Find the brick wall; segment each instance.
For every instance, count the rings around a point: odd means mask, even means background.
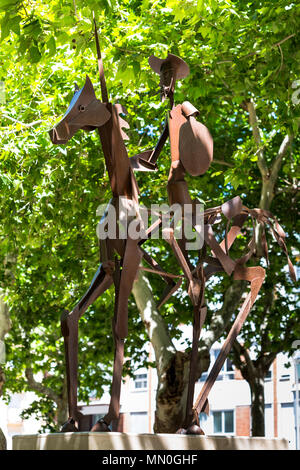
[[[250,406],[238,406],[235,411],[236,411],[235,415],[236,423],[236,435],[239,436],[250,436]]]

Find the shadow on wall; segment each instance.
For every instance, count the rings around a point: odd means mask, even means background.
[[[13,450],[288,450],[288,443],[287,439],[250,437],[204,436],[193,436],[170,434],[142,434],[118,433],[114,432],[108,433],[101,433],[80,432],[76,433],[62,433],[13,436]]]

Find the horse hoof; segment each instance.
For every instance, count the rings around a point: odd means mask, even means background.
[[[179,428],[176,432],[176,434],[187,434],[187,433],[186,429],[182,428]]]
[[[73,418],[69,418],[66,423],[64,423],[60,431],[60,432],[64,433],[65,432],[77,432],[79,431],[75,424],[75,422]]]
[[[110,430],[107,424],[103,419],[99,419],[91,429],[91,432],[110,432]]]
[[[205,435],[205,434],[201,428],[197,425],[195,424],[193,424],[187,428],[186,433],[186,434],[191,435]]]

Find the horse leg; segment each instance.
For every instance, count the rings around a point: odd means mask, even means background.
[[[102,418],[92,427],[91,432],[97,432],[110,431],[109,426],[112,421],[118,419],[120,406],[120,397],[124,351],[124,343],[128,333],[128,299],[131,292],[133,283],[137,275],[140,262],[142,257],[142,253],[138,246],[138,241],[127,237],[122,269],[118,266],[115,271],[114,278],[116,296],[115,299],[115,309],[113,323],[113,333],[115,348],[113,371],[113,376],[111,392],[111,398],[108,413]]]
[[[201,303],[194,306],[193,338],[190,366],[190,370],[187,400],[186,415],[184,424],[184,428],[179,429],[177,433],[198,434],[204,434],[199,425],[199,421],[198,416],[195,417],[193,409],[193,400],[196,377],[197,362],[198,344],[201,330],[205,320],[207,312],[207,308],[204,304],[204,284],[207,277],[206,272],[203,268],[201,263],[196,269],[195,271],[201,269]],[[247,216],[242,215],[234,218],[234,224],[228,235],[228,240],[224,241],[219,245],[225,252],[225,247],[229,249],[239,232]],[[214,269],[218,270],[224,270],[221,264]],[[199,230],[193,220],[193,226],[197,232]],[[205,403],[205,408],[208,407],[208,400]],[[181,249],[183,248],[179,245]]]
[[[239,333],[255,301],[264,280],[265,275],[265,271],[261,266],[252,267],[248,267],[237,265],[234,271],[234,280],[245,280],[250,282],[250,291],[245,299],[224,343],[211,371],[207,378],[205,383],[198,396],[193,407],[194,418],[194,422],[197,423],[200,412],[204,411],[207,402],[207,398],[209,393],[217,378],[219,373],[222,368],[235,340]]]
[[[203,325],[206,317],[207,312],[207,308],[204,304],[204,285],[203,290],[202,299],[198,306],[194,306],[193,332],[192,347],[190,362],[190,366],[188,388],[186,408],[186,414],[183,428],[176,432],[181,433],[186,430],[186,434],[194,433],[195,429],[193,429],[193,420],[194,416],[193,409],[194,392],[196,379],[197,365],[198,353],[198,349],[200,334]],[[204,434],[200,427],[196,434]]]
[[[183,424],[184,428],[180,428],[176,433],[192,433],[203,434],[203,432],[200,428],[195,430],[193,426],[193,419],[194,415],[193,410],[193,406],[194,390],[196,378],[197,362],[198,344],[201,330],[205,320],[207,312],[207,308],[204,303],[205,278],[202,265],[198,268],[199,274],[195,277],[186,258],[187,254],[182,249],[175,238],[173,229],[164,229],[164,236],[170,245],[189,283],[188,293],[193,305],[194,314],[193,323],[193,333],[192,348],[190,362],[190,366],[188,388],[185,419]]]
[[[115,331],[115,327],[119,295],[121,272],[120,261],[116,259],[115,266],[115,270],[113,275],[113,279],[115,288],[115,295],[114,316],[112,322],[112,327],[114,346],[114,352],[113,375],[111,393],[111,397],[108,414],[104,418],[100,418],[91,429],[91,432],[110,432],[109,425],[112,420],[117,418],[119,413],[119,401],[121,384],[122,370],[124,355],[124,340],[120,340],[117,336]]]
[[[62,427],[61,432],[65,432],[78,431],[78,425],[80,428],[80,422],[81,414],[78,410],[77,406],[78,368],[78,323],[80,318],[84,313],[90,304],[104,292],[113,282],[112,277],[110,273],[105,272],[103,265],[100,265],[88,289],[71,313],[64,312],[61,317],[61,329],[64,340],[66,365],[68,400],[69,417],[67,421]]]

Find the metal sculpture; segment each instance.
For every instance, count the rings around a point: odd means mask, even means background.
[[[183,426],[176,432],[184,434],[204,434],[199,425],[199,412],[208,412],[208,395],[256,299],[265,277],[265,271],[261,266],[249,267],[245,265],[256,252],[255,230],[248,246],[249,251],[239,259],[232,259],[229,254],[229,250],[249,216],[261,225],[264,254],[268,262],[268,249],[265,234],[265,224],[269,225],[279,245],[287,256],[290,275],[295,281],[295,273],[287,252],[284,240],[285,234],[274,216],[269,211],[258,209],[249,209],[243,205],[239,196],[221,205],[204,211],[204,243],[200,252],[196,268],[191,264],[185,245],[186,241],[183,232],[180,240],[176,240],[173,227],[164,229],[164,237],[169,243],[186,278],[188,294],[192,302],[194,313],[192,346],[186,410]],[[191,220],[182,221],[187,224],[191,223],[194,229],[199,232],[199,227],[196,223],[197,202],[191,200],[185,178],[186,173],[195,176],[204,175],[213,160],[213,140],[206,126],[196,121],[198,111],[190,102],[174,105],[174,93],[176,80],[185,78],[189,73],[189,67],[182,59],[170,53],[166,59],[161,59],[154,56],[149,57],[149,65],[160,77],[161,100],[170,100],[170,109],[165,127],[157,145],[158,151],[148,159],[154,165],[164,144],[169,136],[171,151],[171,164],[167,186],[169,205],[178,204],[183,208],[186,204],[193,209]],[[198,397],[193,405],[194,390],[196,378],[197,352],[200,333],[206,318],[207,311],[204,295],[206,281],[216,272],[224,272],[234,280],[244,280],[250,282],[250,289],[223,345],[219,355]],[[214,236],[213,225],[220,220],[221,213],[226,218],[225,239],[219,244]],[[160,302],[160,306],[171,295],[168,291]],[[179,285],[170,288],[172,294],[178,289]],[[211,249],[211,256],[207,253]]]
[[[137,242],[128,236],[126,239],[117,238],[113,239],[100,240],[100,255],[101,263],[88,289],[71,313],[63,313],[61,320],[61,326],[65,347],[68,393],[69,419],[62,428],[62,432],[80,430],[83,416],[78,410],[77,403],[78,343],[78,321],[92,303],[107,289],[113,284],[115,288],[115,308],[113,324],[113,334],[115,349],[111,398],[108,414],[93,427],[92,431],[109,431],[109,425],[113,419],[118,418],[122,369],[124,353],[124,340],[127,335],[128,301],[143,253],[138,247]],[[112,198],[109,203],[118,209],[118,201],[121,196],[128,202],[137,202],[138,188],[124,142],[126,135],[122,128],[129,128],[128,124],[119,115],[126,112],[120,104],[113,104],[109,101],[96,26],[95,22],[95,31],[102,98],[102,102],[96,98],[93,86],[88,76],[83,89],[76,88],[70,104],[63,118],[50,132],[50,138],[54,144],[65,144],[80,128],[88,132],[98,129],[112,191]],[[133,161],[136,167],[142,166],[142,162],[136,155]]]
[[[78,339],[78,322],[89,306],[112,284],[115,289],[115,304],[113,324],[113,335],[115,348],[111,399],[107,415],[93,426],[92,431],[109,431],[110,422],[119,416],[121,382],[124,352],[124,342],[128,332],[128,299],[139,269],[145,269],[160,275],[167,285],[159,302],[159,308],[179,287],[184,277],[187,281],[187,289],[194,309],[193,336],[186,415],[179,433],[201,434],[198,417],[200,412],[207,409],[208,394],[256,298],[264,278],[265,270],[260,267],[245,267],[255,250],[255,237],[251,238],[248,254],[237,260],[231,259],[228,251],[249,215],[263,226],[269,224],[279,244],[287,255],[283,231],[270,212],[245,208],[238,196],[220,206],[206,210],[204,214],[204,242],[196,268],[192,266],[185,245],[185,239],[176,240],[172,226],[163,232],[175,255],[184,275],[168,273],[141,247],[162,224],[161,217],[148,229],[143,239],[132,239],[128,233],[126,239],[118,237],[100,240],[100,256],[101,262],[89,287],[71,313],[63,313],[61,320],[62,333],[64,337],[68,392],[69,419],[62,428],[62,432],[81,430],[82,415],[77,405]],[[135,217],[141,220],[137,203],[139,191],[133,171],[157,171],[156,162],[168,137],[171,145],[171,165],[167,188],[170,205],[176,203],[182,206],[190,204],[197,209],[190,197],[185,179],[186,172],[194,176],[205,174],[213,158],[213,142],[209,132],[204,125],[196,121],[197,109],[188,102],[174,106],[174,92],[176,80],[185,78],[189,73],[189,66],[180,58],[170,53],[165,60],[150,56],[149,63],[152,69],[160,75],[161,98],[170,100],[170,109],[164,130],[155,148],[129,158],[124,142],[127,137],[122,129],[130,126],[119,116],[126,111],[120,104],[113,104],[109,101],[97,32],[96,22],[95,33],[102,100],[98,100],[89,76],[81,89],[76,88],[70,104],[63,118],[49,133],[53,144],[65,144],[80,129],[88,132],[98,130],[112,191],[112,198],[108,204],[118,210],[118,200],[122,198],[130,205],[136,208]],[[194,405],[193,400],[196,376],[197,346],[201,329],[205,320],[207,310],[204,297],[205,283],[209,277],[219,271],[225,271],[233,280],[242,279],[250,281],[250,290],[223,346],[220,354]],[[220,244],[216,241],[212,227],[220,213],[227,217],[225,240]],[[191,224],[198,231],[193,211]],[[147,262],[150,268],[139,266],[142,259]],[[293,268],[288,258],[291,275],[294,276]],[[206,252],[210,247],[211,255]]]
[[[124,342],[128,332],[128,300],[134,280],[137,276],[142,258],[151,265],[153,271],[161,274],[165,272],[141,246],[156,228],[157,222],[147,229],[145,240],[133,239],[128,233],[125,238],[119,234],[120,227],[117,218],[114,238],[100,239],[100,264],[87,290],[71,312],[64,312],[61,317],[61,328],[64,339],[67,379],[69,419],[62,427],[61,432],[84,430],[84,417],[78,409],[77,399],[78,379],[78,322],[89,306],[111,286],[115,287],[115,305],[113,323],[113,337],[115,346],[111,395],[108,413],[92,427],[92,431],[109,431],[109,424],[119,416],[121,382],[124,354]],[[79,129],[88,132],[98,130],[112,191],[112,197],[100,222],[105,223],[106,215],[112,205],[118,214],[120,198],[123,204],[128,205],[128,209],[135,209],[134,218],[141,221],[137,202],[139,191],[133,170],[146,171],[156,170],[157,166],[146,160],[157,152],[150,150],[129,158],[124,141],[128,139],[123,129],[129,128],[128,123],[119,115],[127,111],[119,104],[113,104],[109,101],[95,19],[94,22],[102,101],[97,99],[91,80],[86,76],[85,85],[80,89],[76,86],[73,97],[67,110],[60,122],[49,133],[52,143],[59,145],[67,143]],[[165,273],[164,281],[171,287],[178,285],[172,280],[180,276]],[[129,218],[124,230],[128,230]]]

